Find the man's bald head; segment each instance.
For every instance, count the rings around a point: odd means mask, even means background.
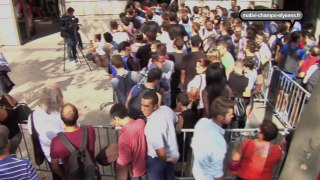
[[[77,123],[78,117],[79,117],[77,108],[72,104],[70,103],[68,103],[64,105],[61,110],[61,118],[65,125],[68,126],[73,126]]]
[[[310,50],[311,56],[319,57],[320,55],[320,50],[318,46],[313,46]]]

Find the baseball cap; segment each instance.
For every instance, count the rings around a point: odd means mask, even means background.
[[[9,130],[6,126],[2,125],[0,125],[0,153],[2,153],[2,152],[6,147],[8,145],[9,137]]]

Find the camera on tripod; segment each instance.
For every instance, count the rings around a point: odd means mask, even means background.
[[[79,30],[79,19],[74,17],[75,16],[65,16],[61,17],[61,25],[60,27],[61,37],[66,37],[72,35],[76,34],[75,33],[75,31]]]

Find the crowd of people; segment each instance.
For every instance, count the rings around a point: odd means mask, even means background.
[[[135,1],[127,5],[124,12],[119,15],[121,22],[110,21],[110,32],[95,35],[92,45],[93,61],[107,69],[117,103],[110,108],[111,125],[121,127],[121,133],[117,146],[116,169],[116,179],[128,179],[171,180],[175,179],[175,164],[180,163],[184,173],[191,164],[193,177],[200,180],[211,179],[224,179],[224,164],[229,138],[225,134],[225,128],[245,128],[248,124],[247,119],[253,110],[254,96],[262,91],[264,67],[269,64],[276,65],[293,79],[311,92],[319,77],[320,50],[312,33],[313,28],[311,24],[296,22],[293,26],[286,22],[252,22],[242,21],[239,17],[240,7],[235,0],[231,1],[231,10],[218,5],[213,9],[205,5],[205,1],[200,1],[199,6],[189,7],[174,0],[169,3],[159,3],[149,0],[143,2]],[[86,149],[95,166],[95,179],[100,179],[95,154],[95,132],[92,126],[80,125],[77,121],[79,117],[77,109],[73,104],[64,102],[62,89],[56,84],[48,84],[42,91],[39,107],[34,110],[28,121],[29,133],[34,128],[38,134],[41,148],[52,171],[53,180],[70,179],[73,164],[69,162],[73,155],[66,141],[79,150],[87,137]],[[278,136],[278,129],[272,121],[264,120],[259,127],[259,132],[256,140],[247,140],[232,154],[232,160],[228,165],[228,169],[237,175],[237,179],[272,179],[273,168],[282,158],[284,148],[270,142]],[[39,179],[28,161],[20,161],[9,156],[8,133],[0,126],[0,162],[19,162],[30,169],[27,174],[30,179]],[[68,51],[69,59],[76,61],[71,46]],[[178,129],[194,129],[193,133],[182,134]],[[254,1],[250,1],[247,9],[255,9]],[[70,8],[66,11],[73,14],[74,9]],[[190,158],[191,152],[193,156],[192,165]],[[275,3],[271,8],[279,8]],[[0,171],[6,171],[1,166]]]

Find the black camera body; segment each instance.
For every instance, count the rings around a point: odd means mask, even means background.
[[[75,37],[76,31],[79,30],[79,25],[78,27],[79,19],[74,17],[75,16],[69,16],[65,15],[61,17],[60,22],[60,27],[61,37],[65,37],[63,38],[70,37]]]

